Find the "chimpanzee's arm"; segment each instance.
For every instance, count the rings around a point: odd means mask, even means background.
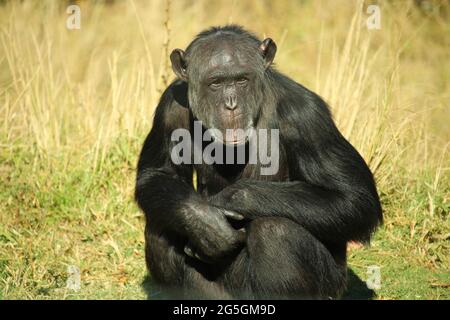
[[[153,126],[143,146],[138,165],[137,180],[135,196],[138,204],[146,214],[147,222],[153,224],[163,234],[172,234],[185,239],[187,244],[202,255],[210,259],[218,258],[240,245],[246,236],[231,227],[225,216],[230,216],[235,218],[234,213],[211,206],[196,193],[192,186],[192,167],[188,165],[173,165],[169,155],[175,142],[171,142],[171,133],[178,128],[189,128],[189,116],[188,109],[180,105],[174,98],[174,87],[180,83],[176,82],[165,91],[156,110]]]
[[[250,219],[265,216],[280,216],[289,218],[299,223],[319,239],[329,243],[340,243],[352,240],[368,240],[372,231],[382,221],[381,208],[371,172],[357,151],[344,139],[335,126],[325,104],[319,97],[303,88],[300,96],[297,87],[296,91],[288,98],[281,100],[277,112],[277,118],[281,141],[288,157],[290,182],[275,182],[248,180],[239,180],[211,198],[211,202],[221,207],[238,212]]]

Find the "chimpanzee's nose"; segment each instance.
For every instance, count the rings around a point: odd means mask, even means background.
[[[235,94],[232,94],[228,95],[225,101],[225,105],[228,110],[232,110],[236,109],[237,105],[237,98]]]

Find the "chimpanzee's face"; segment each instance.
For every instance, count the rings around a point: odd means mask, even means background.
[[[194,114],[203,124],[206,128],[220,130],[223,142],[227,144],[240,144],[246,141],[246,132],[255,126],[260,106],[259,76],[249,55],[226,44],[215,48],[205,55],[201,65],[197,71],[197,74],[189,79],[198,79],[198,83],[192,86],[189,94],[196,97],[192,100],[191,110]],[[220,139],[218,134],[212,134],[216,139]],[[261,61],[261,70],[263,65]]]
[[[188,83],[189,106],[195,118],[201,121],[205,129],[217,129],[221,134],[213,131],[212,134],[215,139],[226,144],[241,144],[246,141],[247,135],[257,123],[264,95],[264,75],[267,68],[272,62],[276,51],[276,45],[269,37],[260,43],[258,43],[245,37],[239,37],[227,35],[218,35],[214,37],[205,38],[189,47],[186,53],[182,50],[176,49],[170,54],[173,68],[178,77]]]

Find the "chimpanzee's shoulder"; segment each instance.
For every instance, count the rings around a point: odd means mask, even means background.
[[[178,128],[188,128],[189,124],[190,114],[188,106],[187,87],[187,83],[178,79],[172,82],[165,90],[162,95],[155,111],[154,124],[158,125],[159,124],[163,125],[167,128],[175,129]]]
[[[281,115],[285,118],[290,119],[288,118],[294,119],[297,112],[299,116],[310,112],[312,117],[313,115],[326,118],[332,117],[331,116],[328,105],[320,95],[311,90],[287,76],[279,72],[275,71],[271,76],[272,86],[276,86],[275,91],[277,96],[276,109],[278,115]]]

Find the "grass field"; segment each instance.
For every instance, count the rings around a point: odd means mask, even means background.
[[[0,299],[135,299],[148,298],[143,288],[148,282],[144,260],[143,216],[133,201],[136,160],[142,143],[151,126],[153,112],[163,88],[173,77],[168,56],[173,48],[184,48],[198,31],[213,24],[239,23],[262,36],[270,36],[278,43],[277,68],[318,93],[330,104],[338,126],[364,157],[375,174],[384,210],[385,222],[375,235],[370,247],[352,249],[349,253],[349,267],[363,282],[367,277],[367,267],[373,265],[381,267],[381,288],[370,295],[360,281],[352,281],[347,297],[385,299],[450,299],[450,127],[450,9],[448,1],[376,1],[381,9],[381,29],[369,30],[366,26],[368,2],[340,1],[162,1],[81,1],[81,30],[66,29],[66,1],[26,1],[0,1]],[[67,268],[72,265],[81,269],[81,288],[77,291],[66,288]]]

